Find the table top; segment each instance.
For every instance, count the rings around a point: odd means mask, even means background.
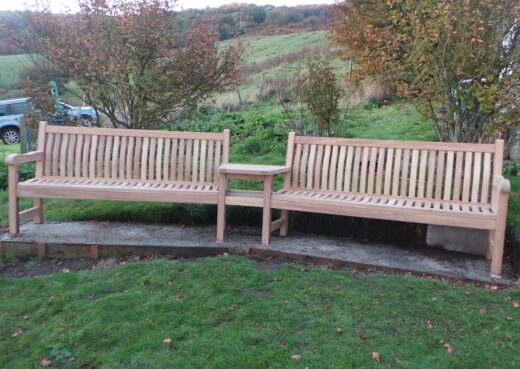
[[[235,164],[230,163],[226,164],[222,164],[219,168],[219,173],[230,174],[257,175],[264,176],[279,174],[289,172],[291,167],[287,166],[263,165],[249,164]]]

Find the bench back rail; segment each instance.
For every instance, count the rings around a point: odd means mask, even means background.
[[[49,126],[44,123],[40,126],[38,150],[45,153],[43,162],[39,171],[45,176],[75,178],[97,178],[131,181],[164,181],[210,183],[217,183],[218,168],[221,163],[227,163],[229,155],[229,130],[219,133],[180,132],[66,127],[60,126]]]
[[[284,188],[295,190],[309,190],[343,192],[431,200],[438,200],[485,204],[491,203],[491,191],[493,175],[500,175],[502,171],[503,141],[498,139],[496,144],[461,144],[380,140],[309,137],[290,135],[288,151],[287,164],[292,166],[292,172],[286,179]]]

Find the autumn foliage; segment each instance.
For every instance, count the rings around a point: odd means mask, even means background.
[[[431,119],[435,124],[439,139],[460,142],[477,142],[489,140],[500,135],[519,122],[520,83],[519,76],[520,45],[520,3],[516,0],[456,0],[452,1],[430,0],[350,0],[338,4],[335,10],[336,18],[332,36],[342,47],[344,57],[354,59],[360,67],[354,69],[353,74],[359,81],[368,76],[377,76],[396,86],[402,96],[413,97],[420,112]]]
[[[244,49],[240,42],[229,43],[224,46],[218,45],[218,31],[210,19],[201,20],[191,26],[189,31],[183,31],[177,26],[175,9],[168,0],[78,0],[79,11],[73,14],[54,14],[49,11],[48,4],[38,5],[38,11],[27,11],[27,15],[32,44],[44,58],[50,61],[78,84],[84,94],[85,102],[94,106],[107,116],[116,127],[137,128],[154,128],[161,124],[171,122],[183,110],[192,108],[213,93],[222,91],[236,84],[241,77],[241,68]]]

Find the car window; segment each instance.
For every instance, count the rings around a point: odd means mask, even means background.
[[[0,116],[3,116],[7,115],[7,106],[5,105],[0,105]]]
[[[9,106],[9,113],[14,115],[23,114],[24,114],[32,110],[31,105],[29,102],[21,102],[23,103],[19,103],[11,104]]]

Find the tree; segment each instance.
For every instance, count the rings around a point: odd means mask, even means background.
[[[176,13],[169,0],[77,0],[79,11],[74,14],[62,15],[50,13],[47,3],[37,11],[26,12],[30,32],[41,56],[50,61],[78,84],[84,94],[84,100],[105,114],[116,127],[137,128],[156,128],[159,124],[172,122],[176,114],[183,110],[192,108],[213,93],[220,92],[235,85],[240,79],[244,48],[240,43],[229,43],[224,46],[218,44],[218,30],[210,19],[202,19],[193,23],[188,31],[179,30],[176,26]]]
[[[308,63],[308,80],[303,95],[304,101],[311,113],[314,117],[318,126],[319,135],[324,135],[331,136],[331,129],[333,124],[337,121],[338,115],[338,101],[341,94],[341,90],[337,84],[336,77],[332,68],[328,62],[313,61]]]
[[[401,95],[414,97],[418,110],[435,123],[439,139],[457,142],[478,142],[491,139],[507,131],[509,127],[518,124],[520,95],[519,67],[520,3],[516,0],[423,0],[349,0],[338,5],[335,10],[336,19],[331,36],[343,47],[343,57],[353,57],[360,65],[354,72],[354,76],[361,79],[367,76],[378,76],[395,85]]]

